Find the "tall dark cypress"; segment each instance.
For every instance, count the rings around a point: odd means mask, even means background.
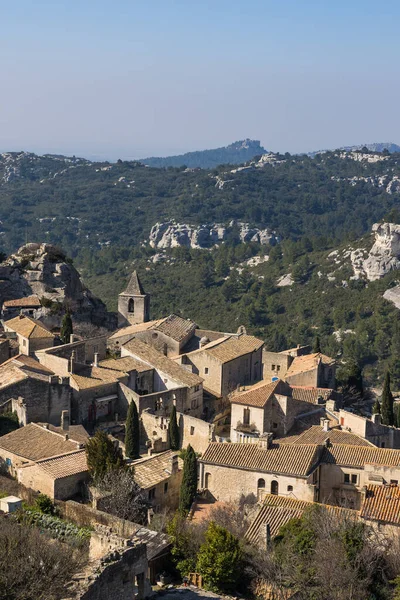
[[[317,336],[314,342],[313,351],[315,353],[321,353],[320,338]]]
[[[390,389],[390,374],[388,370],[386,373],[383,390],[381,403],[381,407],[382,423],[386,425],[394,425],[394,412],[393,408],[394,402],[393,396]]]
[[[168,428],[168,437],[171,450],[179,450],[180,444],[180,438],[179,429],[177,421],[176,407],[173,405],[170,417]]]
[[[73,332],[73,327],[71,315],[68,311],[64,316],[62,322],[61,330],[60,333],[60,337],[64,344],[66,344],[70,343],[70,338]]]
[[[193,449],[189,444],[186,451],[184,460],[183,475],[180,491],[179,506],[179,510],[183,515],[187,515],[195,498],[197,490],[197,460],[196,455]]]
[[[125,430],[125,453],[128,458],[135,459],[139,458],[140,454],[140,439],[139,418],[136,404],[133,400],[129,406],[126,423]]]

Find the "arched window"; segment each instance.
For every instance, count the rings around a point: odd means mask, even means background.
[[[260,480],[259,478],[257,485],[257,489],[264,489],[265,487],[265,480],[261,478]]]
[[[205,473],[205,488],[208,489],[209,489],[211,482],[211,473]]]
[[[134,313],[134,299],[132,298],[130,298],[128,304],[128,312],[130,313]]]
[[[278,495],[279,490],[279,486],[278,481],[274,480],[271,483],[271,494],[276,495]]]

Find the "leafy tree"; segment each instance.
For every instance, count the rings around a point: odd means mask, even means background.
[[[187,515],[195,498],[197,490],[197,459],[194,451],[190,444],[189,444],[186,450],[184,461],[183,474],[180,491],[179,506],[179,510],[182,514]]]
[[[139,418],[136,403],[132,401],[129,406],[128,410],[126,423],[125,428],[125,452],[127,457],[133,459],[137,459],[140,455],[140,433]]]
[[[171,551],[173,562],[181,577],[185,577],[191,572],[195,572],[198,552],[201,546],[204,541],[204,537],[202,528],[187,520],[186,516],[176,512],[173,518],[167,525],[167,532],[171,539],[172,543],[172,547]]]
[[[55,512],[55,507],[50,497],[44,494],[39,494],[35,501],[35,507],[41,512],[45,514],[54,515],[56,511]]]
[[[95,483],[101,480],[108,471],[122,468],[123,464],[123,459],[121,451],[111,440],[104,431],[98,430],[93,437],[89,439],[86,445],[86,450],[88,469],[91,476]]]
[[[4,435],[18,429],[19,423],[18,417],[16,412],[7,412],[0,415],[0,436]]]
[[[320,353],[321,351],[320,340],[321,339],[317,336],[314,343],[313,350],[314,353]]]
[[[385,377],[383,391],[382,395],[381,404],[382,423],[386,425],[394,425],[394,410],[393,412],[394,401],[393,396],[391,392],[390,385],[390,374],[387,370]]]
[[[64,344],[66,344],[70,343],[70,338],[73,333],[73,327],[71,315],[68,311],[64,316],[62,322],[60,337]]]
[[[176,409],[175,405],[173,405],[170,417],[168,428],[168,438],[171,450],[179,450],[180,444],[180,438],[179,429],[177,421],[177,416]]]
[[[234,591],[240,575],[240,566],[242,555],[238,538],[237,538],[224,528],[211,522],[207,530],[204,543],[200,548],[197,561],[197,570],[203,577],[206,585],[208,589],[218,592],[223,592]]]

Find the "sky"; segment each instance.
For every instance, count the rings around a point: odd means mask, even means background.
[[[400,52],[398,29],[400,6],[399,1],[341,0],[115,0],[47,0],[0,0],[0,151],[22,150],[43,153],[47,152],[114,160],[162,156],[221,146],[249,137],[258,140],[269,150],[295,153],[369,142],[400,142],[399,96],[400,82],[398,75]]]

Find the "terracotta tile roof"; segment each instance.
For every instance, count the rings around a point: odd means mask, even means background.
[[[31,357],[23,355],[19,355],[9,359],[0,365],[0,389],[4,388],[29,378],[47,381],[49,377],[55,374],[50,370]]]
[[[150,321],[143,323],[132,325],[119,329],[111,335],[109,339],[112,340],[117,339],[124,336],[132,334],[132,335],[154,328],[165,320],[165,318],[156,320]]]
[[[86,454],[85,450],[80,450],[48,459],[37,461],[37,465],[48,475],[53,479],[59,479],[88,471]]]
[[[232,396],[230,400],[232,404],[237,404],[263,408],[270,398],[276,393],[290,396],[290,386],[281,380],[273,382],[262,381],[252,386],[247,390],[243,392],[238,392]]]
[[[196,328],[196,323],[188,319],[185,319],[177,315],[173,314],[163,320],[156,326],[151,328],[162,333],[180,343],[183,340],[191,333],[193,334]]]
[[[133,540],[146,544],[146,554],[149,561],[160,555],[163,555],[172,544],[172,540],[167,534],[148,529],[144,527],[139,527],[139,528],[132,537]]]
[[[312,353],[312,354],[301,356],[295,357],[286,374],[285,379],[293,375],[308,371],[316,368],[320,362],[326,365],[335,365],[335,360],[321,353]]]
[[[253,352],[260,349],[263,346],[264,342],[252,336],[241,334],[243,335],[227,337],[214,343],[213,348],[209,345],[204,348],[205,351],[214,358],[222,363],[229,362],[239,357]]]
[[[26,459],[35,461],[67,453],[77,449],[77,445],[74,441],[67,440],[62,436],[34,423],[29,424],[1,437],[0,438],[0,451],[1,449]]]
[[[336,464],[349,467],[364,468],[364,464],[374,464],[384,466],[400,467],[400,450],[380,448],[375,447],[335,444],[330,447],[324,449],[321,462],[332,464]]]
[[[24,337],[31,339],[32,338],[45,338],[54,339],[55,336],[39,321],[31,318],[31,317],[19,315],[19,316],[9,320],[5,322],[5,327],[8,328]]]
[[[309,405],[309,412],[305,412],[300,415],[295,417],[294,425],[290,430],[290,435],[300,435],[311,427],[314,426],[320,425],[320,420],[322,417],[329,420],[329,426],[332,428],[337,427],[339,423],[339,419],[335,416],[330,413],[328,413],[323,405],[315,406]]]
[[[148,458],[146,458],[134,463],[134,476],[135,480],[142,489],[150,488],[169,478],[171,474],[171,460],[173,456],[177,455],[176,451],[170,450]],[[182,469],[183,465],[183,461],[179,458],[178,461],[179,469]]]
[[[400,488],[396,485],[375,485],[371,484],[367,486],[365,498],[362,504],[360,515],[363,519],[385,522],[391,524],[400,525]]]
[[[282,526],[286,524],[292,519],[296,519],[301,518],[305,510],[314,507],[318,507],[332,515],[336,518],[349,518],[356,519],[358,516],[358,512],[350,509],[298,500],[292,497],[289,497],[267,494],[263,503],[245,535],[246,540],[252,544],[265,546],[266,538],[266,525],[268,525],[271,538],[274,538],[279,532]]]
[[[235,468],[272,473],[290,474],[305,477],[309,474],[317,463],[322,448],[314,444],[310,445],[293,445],[289,444],[281,445],[274,444],[271,448],[263,449],[256,444],[230,443],[225,443],[211,442],[200,460],[201,463],[218,465]]]
[[[156,350],[147,344],[135,338],[123,345],[123,349],[130,354],[147,364],[164,373],[174,381],[181,385],[191,387],[199,385],[203,382],[202,378],[179,365]]]
[[[3,304],[3,308],[20,308],[26,307],[33,308],[37,308],[41,307],[41,303],[39,297],[36,295],[32,295],[30,296],[12,300],[5,301]]]
[[[291,443],[300,444],[324,444],[328,438],[332,444],[341,444],[357,446],[365,446],[371,448],[377,448],[374,445],[356,434],[336,428],[333,428],[325,432],[321,426],[316,425],[310,427],[310,428],[294,438]]]
[[[68,434],[70,441],[75,442],[79,444],[85,444],[90,437],[83,425],[70,425],[67,431],[62,430],[60,426],[55,426],[48,423],[48,429],[53,432],[63,435]],[[43,426],[46,424],[40,423],[38,424]]]
[[[332,389],[324,388],[320,388],[301,386],[291,386],[292,390],[292,395],[293,399],[294,399],[311,403],[318,404],[318,400],[321,398],[323,402],[325,402],[330,399],[336,399],[337,393]]]
[[[128,356],[115,359],[107,359],[99,362],[99,367],[112,370],[117,371],[128,373],[132,371],[143,372],[151,370],[151,367],[136,359],[132,357]]]
[[[70,373],[69,376],[71,380],[73,380],[79,389],[87,389],[112,383],[116,383],[122,379],[125,374],[120,371],[98,367],[90,366],[86,366],[78,369],[76,373]]]

